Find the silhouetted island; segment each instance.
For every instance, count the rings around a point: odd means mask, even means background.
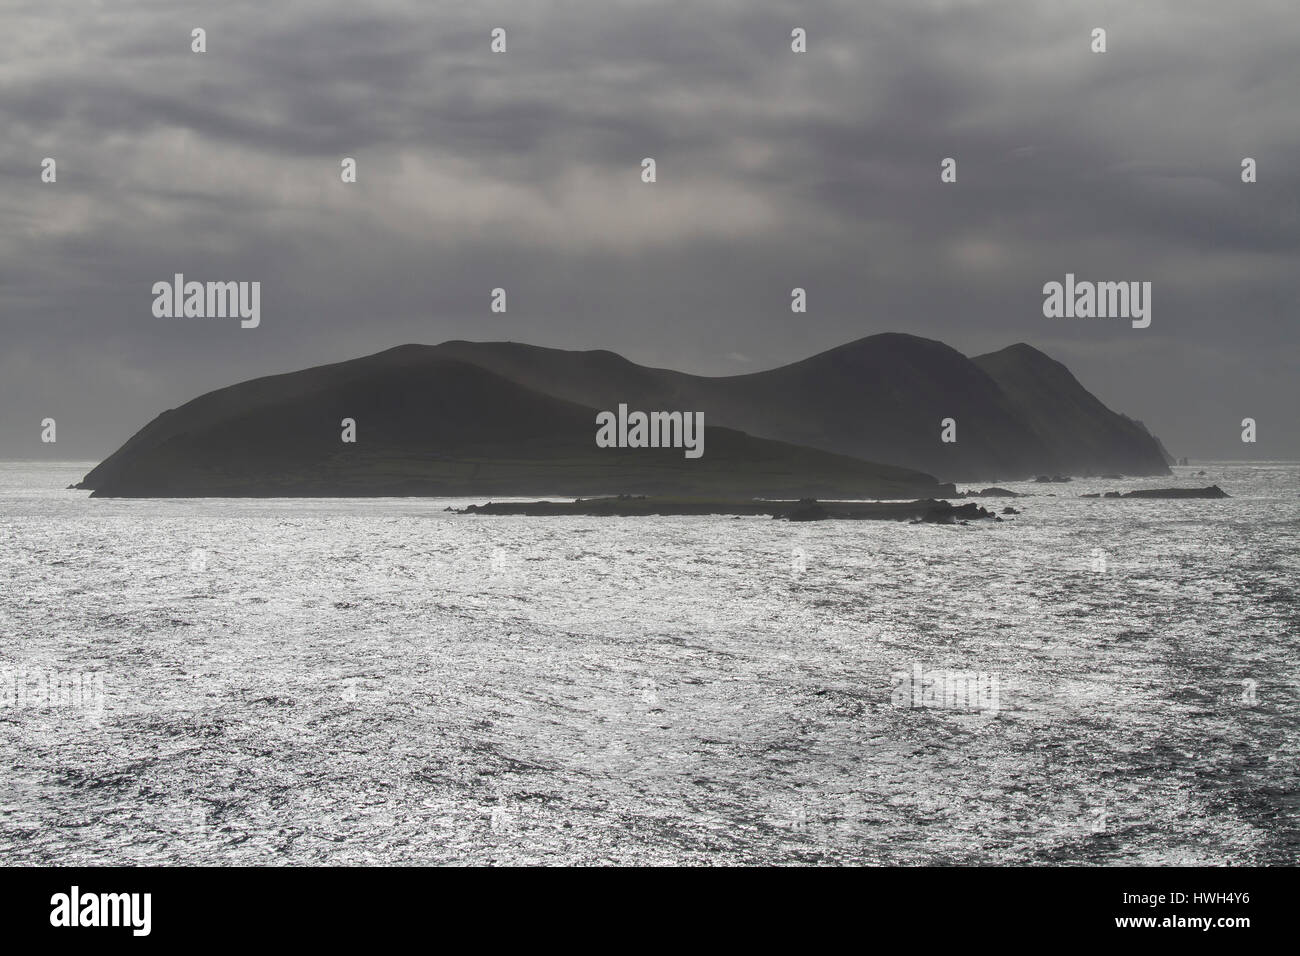
[[[508,343],[447,342],[440,346],[403,346],[354,360],[254,380],[213,391],[156,417],[78,484],[98,497],[589,496],[621,493],[781,499],[935,499],[957,496],[949,477],[1022,476],[1058,472],[1151,474],[1169,471],[1156,442],[1140,425],[1103,407],[1060,365],[1024,344],[971,361],[940,342],[904,335],[876,335],[781,368],[745,376],[710,378],[639,366],[610,352],[569,352]],[[650,411],[704,413],[704,455],[688,458],[682,448],[596,447],[596,414],[623,406]],[[956,418],[957,442],[940,442],[941,421]],[[355,442],[342,441],[343,420],[355,421]]]

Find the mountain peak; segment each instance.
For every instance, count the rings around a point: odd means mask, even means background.
[[[990,375],[1016,406],[1033,431],[1060,461],[1059,471],[1080,474],[1115,472],[1131,474],[1168,474],[1167,459],[1157,440],[1130,419],[1109,409],[1080,383],[1067,366],[1024,342],[971,359]]]

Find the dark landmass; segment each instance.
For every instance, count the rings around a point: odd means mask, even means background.
[[[508,343],[447,342],[440,346],[403,346],[355,360],[255,380],[217,390],[158,416],[78,484],[100,497],[512,496],[637,494],[784,498],[937,498],[956,495],[955,486],[933,475],[1004,476],[1122,471],[1131,474],[1168,473],[1154,441],[1137,424],[1108,410],[1080,386],[1063,366],[1023,344],[972,361],[940,342],[899,334],[876,335],[777,369],[743,376],[708,378],[636,365],[611,352],[572,352]],[[602,449],[595,446],[595,413],[621,405],[640,411],[704,412],[706,441],[703,458],[688,460],[680,449]],[[957,442],[940,442],[941,420],[956,418]],[[343,418],[356,419],[357,442],[339,440]]]
[[[1023,497],[1027,495],[996,486],[983,489],[982,491],[969,490],[963,493],[959,493],[955,496],[961,498],[984,497]]]
[[[634,408],[687,408],[704,411],[707,420],[755,435],[875,461],[886,461],[952,480],[1028,479],[1036,475],[1169,474],[1168,462],[1158,442],[1139,422],[1112,411],[1083,388],[1066,367],[1024,343],[972,359],[937,341],[896,332],[864,338],[776,369],[739,376],[707,377],[642,366],[609,351],[577,352],[512,343],[447,342],[429,351],[479,365],[534,389],[591,407],[612,408],[624,401]],[[949,416],[957,421],[957,442],[939,442],[940,422]]]
[[[1124,493],[1114,492],[1084,494],[1079,497],[1087,498],[1131,498],[1154,499],[1219,499],[1232,497],[1217,485],[1212,485],[1204,488],[1181,488],[1136,490]]]
[[[1139,476],[1171,474],[1169,467],[1173,462],[1161,444],[1141,422],[1110,410],[1078,382],[1066,366],[1023,342],[996,352],[975,357],[971,360],[995,380],[1057,464],[1038,470],[1060,476],[1070,475],[1087,476],[1109,473]]]
[[[999,520],[996,515],[972,503],[957,506],[945,500],[928,499],[909,501],[874,502],[803,500],[759,500],[688,498],[619,495],[566,502],[537,501],[527,502],[492,502],[482,505],[469,505],[455,513],[475,515],[578,516],[636,517],[672,515],[702,515],[767,516],[794,521],[829,520],[887,520],[950,524],[958,521],[983,518]]]
[[[94,497],[249,497],[597,495],[623,491],[649,494],[781,497],[909,498],[955,495],[955,488],[920,472],[758,438],[705,422],[704,457],[687,460],[682,449],[603,449],[595,446],[596,410],[538,392],[472,364],[451,360],[421,348],[391,350],[366,358],[248,382],[209,393],[159,416],[86,476],[78,487],[92,489]],[[343,418],[357,421],[357,442],[340,441]]]

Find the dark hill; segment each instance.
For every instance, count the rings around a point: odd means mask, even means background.
[[[776,497],[931,497],[955,493],[926,474],[758,438],[712,424],[706,415],[705,456],[688,460],[681,449],[602,449],[595,446],[596,409],[540,392],[477,365],[451,359],[428,347],[401,347],[361,359],[256,380],[214,391],[159,416],[86,476],[80,486],[109,497],[417,495],[452,496],[643,494],[699,494]],[[342,418],[356,419],[358,441],[353,445],[340,440]]]
[[[1037,438],[1048,448],[1057,465],[1045,471],[1073,474],[1101,474],[1116,472],[1138,475],[1168,474],[1168,462],[1161,446],[1139,422],[1113,412],[1086,390],[1066,367],[1028,344],[1020,343],[996,352],[975,357],[972,361],[989,374],[1020,411]]]
[[[706,377],[641,366],[608,351],[573,352],[511,343],[447,342],[432,351],[479,365],[540,391],[590,406],[608,408],[623,400],[636,407],[704,410],[707,420],[766,437],[874,461],[886,461],[956,480],[1015,479],[1046,473],[1168,474],[1167,464],[1156,441],[1139,424],[1106,408],[1077,382],[1065,367],[1025,345],[971,360],[939,341],[888,332],[858,340],[783,367],[742,376]],[[943,418],[957,420],[957,443],[939,441]]]

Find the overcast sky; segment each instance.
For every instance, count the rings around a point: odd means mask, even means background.
[[[611,348],[639,362],[713,375],[763,370],[875,332],[898,331],[940,339],[971,355],[1025,340],[1062,361],[1109,406],[1143,420],[1176,456],[1300,459],[1300,15],[1295,0],[1083,0],[619,3],[610,0],[250,2],[0,0],[0,458],[101,458],[157,414],[214,387],[415,342],[510,339],[564,348]],[[191,279],[261,281],[262,326],[243,330],[236,319],[155,319],[151,286],[179,271]],[[1082,279],[1151,281],[1153,322],[1044,318],[1042,285],[1070,272]],[[39,442],[43,417],[58,420],[58,450]],[[808,314],[790,313],[793,286],[808,289]],[[1259,444],[1242,445],[1240,420],[1258,420]],[[340,182],[342,157],[358,159],[358,183]],[[507,289],[507,314],[489,312],[491,289]],[[957,184],[940,183],[942,158],[957,159]],[[791,28],[807,29],[808,53],[790,51]],[[1241,159],[1258,160],[1258,183],[1241,183]],[[507,30],[507,53],[489,51],[491,28]],[[656,158],[658,183],[641,183],[642,158]],[[192,28],[207,29],[207,53],[190,52]],[[57,159],[57,184],[39,181],[45,156]],[[1108,53],[1092,53],[1092,28],[1106,28]]]

